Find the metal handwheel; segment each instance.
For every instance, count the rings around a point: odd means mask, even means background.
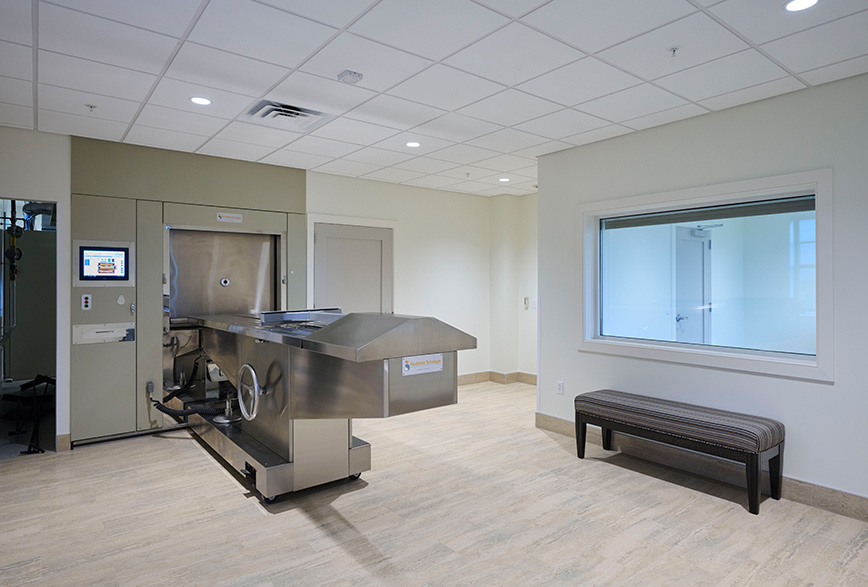
[[[266,393],[266,389],[259,384],[258,377],[254,368],[248,363],[246,363],[239,368],[237,377],[238,385],[237,393],[239,407],[243,417],[249,421],[254,420],[257,416],[261,394],[262,395]],[[245,404],[243,395],[245,391],[251,395],[250,411]],[[244,376],[249,372],[252,384],[245,383]]]

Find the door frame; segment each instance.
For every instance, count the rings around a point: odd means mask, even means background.
[[[314,240],[315,224],[319,223],[376,228],[385,228],[392,229],[393,237],[393,289],[392,296],[394,309],[394,253],[397,249],[396,243],[397,241],[396,228],[399,223],[395,220],[344,216],[310,213],[306,215],[307,223],[307,250],[306,254],[307,262],[307,287],[306,304],[308,308],[312,307],[314,298]]]

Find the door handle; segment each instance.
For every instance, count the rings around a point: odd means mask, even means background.
[[[677,314],[675,318],[675,319],[677,323],[683,320],[688,320],[689,318],[689,316],[683,316],[679,314]]]

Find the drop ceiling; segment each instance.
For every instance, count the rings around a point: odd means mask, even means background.
[[[537,156],[868,72],[868,0],[825,0],[801,13],[786,13],[778,0],[5,0],[0,5],[0,125],[281,165],[355,177],[485,195],[535,193]],[[263,100],[325,113],[325,121],[301,130],[286,120],[254,118],[248,113]],[[345,69],[363,74],[354,86],[337,80]],[[200,107],[189,101],[192,96],[208,97],[212,104]]]

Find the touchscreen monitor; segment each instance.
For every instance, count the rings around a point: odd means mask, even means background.
[[[129,281],[129,247],[113,247],[79,246],[79,279],[83,281]]]

